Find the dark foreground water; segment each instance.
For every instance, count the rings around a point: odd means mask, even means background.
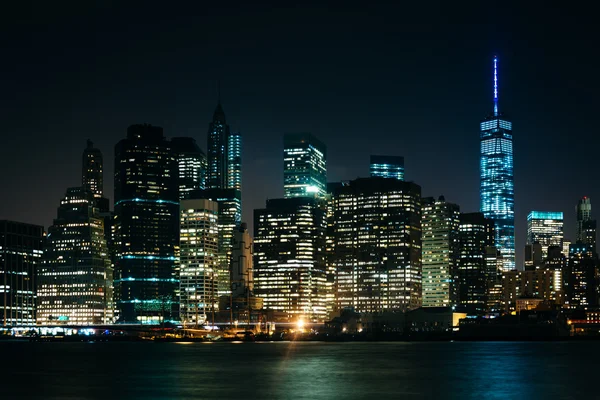
[[[191,343],[0,343],[0,399],[78,399],[129,399],[133,400],[202,399],[436,399],[600,399],[600,342],[559,342],[541,343],[519,342],[381,343]]]

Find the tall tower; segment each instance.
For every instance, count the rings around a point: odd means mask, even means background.
[[[542,259],[548,258],[548,248],[551,246],[563,246],[563,212],[553,212],[531,211],[527,218],[527,245],[533,245],[538,242],[541,247]]]
[[[596,252],[596,232],[597,224],[595,220],[592,220],[591,213],[591,199],[587,197],[583,197],[579,202],[576,208],[577,214],[577,230],[576,241],[586,244],[589,244],[593,251]]]
[[[326,145],[311,134],[286,134],[284,137],[284,198],[301,197],[312,197],[316,196],[321,197],[325,196],[327,188],[326,163]]]
[[[229,124],[227,126],[223,108],[219,102],[214,112],[212,122],[209,124],[207,150],[208,162],[208,171],[207,188],[223,189],[227,188],[227,158],[228,138],[230,134]]]
[[[493,220],[495,225],[496,245],[502,256],[503,262],[503,270],[510,270],[515,268],[514,208],[513,140],[512,129],[512,123],[505,118],[499,111],[498,102],[498,76],[497,72],[498,58],[494,57],[494,107],[493,114],[484,119],[480,124],[480,209],[484,216]]]
[[[194,139],[189,137],[176,137],[171,139],[171,147],[177,159],[178,169],[179,195],[180,199],[184,199],[188,197],[190,191],[201,189],[205,189],[206,179],[207,162],[206,155],[199,147]]]
[[[95,198],[99,198],[103,197],[103,157],[101,151],[93,146],[93,142],[88,139],[87,141],[87,145],[83,153],[82,160],[82,186],[91,192]]]
[[[131,125],[127,131],[127,138],[120,141],[115,147],[115,200],[114,207],[115,215],[113,225],[115,234],[116,268],[115,289],[117,293],[117,305],[120,310],[120,321],[150,324],[158,324],[163,321],[177,320],[179,309],[179,273],[176,259],[178,251],[180,219],[177,175],[178,169],[176,158],[163,134],[162,128],[149,125]]]

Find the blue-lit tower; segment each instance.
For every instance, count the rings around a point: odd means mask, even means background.
[[[494,108],[493,113],[481,122],[480,127],[481,131],[480,136],[481,149],[480,162],[480,188],[481,212],[488,218],[494,220],[496,240],[496,246],[503,257],[503,270],[510,270],[515,268],[514,206],[513,138],[512,131],[512,123],[505,118],[498,108],[498,76],[497,72],[498,58],[494,56]]]

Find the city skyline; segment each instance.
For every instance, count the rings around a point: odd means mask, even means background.
[[[354,29],[350,26],[355,16],[346,10],[336,19],[342,28],[336,37],[319,16],[312,19],[320,23],[300,41],[293,34],[300,21],[282,11],[281,20],[271,23],[282,29],[282,39],[266,37],[269,47],[290,38],[289,46],[282,49],[282,61],[261,72],[255,63],[243,60],[255,49],[244,41],[218,54],[241,60],[233,70],[224,59],[212,67],[194,70],[202,59],[195,58],[175,76],[172,68],[164,79],[170,88],[149,78],[163,67],[167,59],[137,50],[130,57],[133,67],[147,57],[158,57],[148,71],[123,87],[120,99],[100,87],[108,83],[115,85],[133,74],[131,66],[122,71],[115,70],[126,47],[116,46],[112,56],[97,62],[108,67],[108,72],[85,85],[85,72],[94,72],[95,56],[83,50],[82,75],[65,75],[50,60],[36,65],[42,76],[17,72],[7,91],[22,85],[5,109],[13,111],[6,118],[8,137],[2,151],[2,171],[14,170],[20,173],[3,175],[3,187],[13,195],[4,200],[0,218],[49,226],[65,187],[77,185],[81,149],[88,138],[103,152],[105,163],[105,196],[113,203],[113,145],[124,136],[127,126],[145,121],[164,128],[166,137],[191,136],[206,152],[206,128],[218,99],[214,83],[221,78],[223,107],[232,130],[244,135],[244,188],[257,187],[256,191],[245,190],[243,220],[251,222],[252,210],[263,207],[265,199],[282,197],[281,137],[289,131],[311,132],[328,146],[328,181],[345,180],[368,176],[369,154],[396,154],[405,157],[406,179],[423,187],[423,196],[444,196],[467,212],[478,211],[478,121],[490,111],[489,62],[494,53],[502,60],[502,107],[514,124],[516,231],[516,254],[521,266],[527,213],[536,209],[564,211],[565,218],[565,239],[575,240],[575,204],[581,197],[600,198],[599,188],[575,166],[578,159],[593,158],[593,146],[581,146],[576,143],[594,143],[594,84],[590,68],[596,55],[583,52],[588,39],[583,26],[562,34],[561,38],[543,36],[515,16],[515,31],[529,38],[528,44],[485,28],[479,40],[467,38],[474,24],[449,33],[452,39],[462,40],[459,49],[447,50],[440,36],[451,25],[444,23],[437,28],[423,22],[411,27],[396,27],[389,21],[352,47],[358,54],[376,56],[392,43],[398,50],[379,70],[361,63],[353,66],[353,57],[346,54]],[[66,27],[85,34],[87,28],[64,16],[65,20],[49,19],[50,31],[48,37],[30,45],[37,48],[68,34],[52,25],[64,21]],[[67,96],[58,94],[57,104],[46,108],[53,86],[68,81]],[[115,28],[97,46],[106,53],[123,32]],[[209,44],[201,42],[207,51],[232,42],[233,33],[224,33]],[[174,60],[185,60],[191,52],[177,46],[173,48]],[[4,27],[17,32],[39,22],[26,21]],[[77,45],[78,39],[70,40],[49,49],[65,50]],[[245,30],[251,38],[263,37],[265,32],[258,29]],[[373,47],[386,29],[391,29],[391,38]],[[548,181],[550,176],[563,185],[559,195]],[[259,9],[257,19],[267,21],[270,11]],[[414,41],[391,41],[406,32]],[[179,31],[169,38],[191,43]],[[58,67],[70,61],[51,54]],[[294,67],[294,59],[304,56],[311,60]],[[328,32],[324,44],[317,44],[318,33]],[[425,32],[425,43],[415,38],[420,29]],[[431,20],[443,22],[441,14],[434,13]],[[11,47],[9,55],[20,55],[21,50]],[[477,7],[462,18],[484,11]],[[303,41],[316,45],[310,50],[301,45]],[[134,35],[131,39],[138,43],[145,38]],[[205,31],[192,30],[192,38]],[[30,182],[27,190],[22,189],[23,181]],[[335,44],[342,45],[339,50],[329,50]],[[506,17],[501,10],[495,18]],[[569,140],[575,131],[578,140]],[[21,61],[28,66],[28,55]],[[297,15],[311,14],[306,9]]]

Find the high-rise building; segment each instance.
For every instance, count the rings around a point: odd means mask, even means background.
[[[543,260],[548,256],[548,246],[562,246],[563,242],[563,212],[552,212],[532,211],[528,214],[527,221],[527,243],[531,245],[538,242],[541,246]]]
[[[59,322],[79,325],[112,323],[114,314],[113,291],[113,272],[104,234],[104,220],[100,215],[100,211],[97,207],[93,193],[83,187],[68,188],[57,210],[57,217],[48,231],[43,262],[38,271],[37,322],[43,325],[50,325]]]
[[[466,312],[471,315],[479,315],[487,311],[490,298],[490,290],[499,279],[499,271],[495,256],[497,252],[494,246],[494,224],[492,220],[486,219],[482,213],[462,213],[460,217],[460,223],[458,231],[458,242],[459,254],[455,282],[457,294],[456,306],[458,310]]]
[[[263,299],[265,309],[282,314],[287,321],[307,320],[321,322],[327,319],[327,292],[325,258],[326,207],[322,200],[308,197],[267,200],[266,208],[254,210],[254,288],[256,296]]]
[[[284,198],[311,196],[324,197],[326,193],[327,187],[326,165],[327,151],[326,146],[314,136],[310,134],[286,134],[284,137]]]
[[[36,299],[37,269],[41,261],[43,253],[43,242],[44,236],[43,227],[14,221],[0,220],[0,325],[8,326],[36,325]]]
[[[404,157],[400,156],[370,155],[370,176],[374,177],[396,178],[394,179],[404,180]]]
[[[104,197],[103,188],[103,157],[101,151],[93,146],[93,142],[88,139],[86,147],[83,152],[82,157],[82,186],[88,190],[93,194],[97,208],[103,213],[109,213],[109,200]]]
[[[188,137],[176,137],[171,140],[172,150],[177,160],[178,168],[178,173],[179,199],[186,199],[191,190],[205,189],[206,185],[207,161],[206,156],[196,143],[195,139]]]
[[[580,242],[570,245],[570,251],[566,276],[565,278],[568,306],[575,309],[579,308],[596,307],[599,305],[599,276],[599,265],[597,256],[589,244],[584,244]]]
[[[242,223],[239,229],[235,230],[233,238],[231,267],[232,296],[237,298],[251,296],[254,290],[253,265],[253,243],[247,228],[246,223]]]
[[[194,199],[207,199],[218,203],[218,242],[219,246],[218,255],[218,296],[229,296],[231,292],[231,260],[234,232],[240,227],[241,221],[241,192],[237,189],[208,189],[190,192],[189,198]]]
[[[525,246],[525,257],[524,262],[526,270],[530,270],[538,268],[542,264],[543,260],[542,249],[542,245],[537,241],[532,243]]]
[[[179,274],[177,260],[178,253],[180,217],[179,212],[178,179],[178,167],[176,158],[163,134],[162,128],[149,125],[133,125],[128,128],[127,138],[120,141],[115,147],[115,196],[113,225],[115,233],[116,271],[115,289],[117,293],[117,305],[120,312],[119,319],[124,322],[132,322],[148,324],[157,324],[163,321],[177,320],[179,309]]]
[[[213,116],[213,121],[209,124],[208,137],[208,171],[206,187],[212,189],[236,189],[241,191],[241,135],[238,133],[231,133],[229,126],[226,122],[225,114],[219,101]]]
[[[497,57],[494,57],[494,113],[482,121],[480,125],[481,132],[480,137],[480,196],[481,204],[480,211],[484,213],[485,217],[493,219],[495,223],[496,245],[502,256],[505,270],[511,270],[515,268],[514,210],[514,188],[512,123],[505,118],[498,108]]]
[[[417,308],[422,305],[421,224],[421,188],[415,183],[377,177],[355,179],[346,185],[333,190],[334,209],[333,246],[334,252],[331,261],[336,271],[336,305],[338,310],[351,306],[358,312],[404,311]]]
[[[218,203],[210,200],[202,199],[181,200],[180,210],[181,219],[180,242],[180,314],[181,322],[189,324],[203,324],[213,316],[218,303],[217,283],[218,263]]]
[[[576,241],[579,242],[590,245],[593,251],[596,251],[596,231],[597,225],[596,221],[592,219],[591,199],[588,197],[583,197],[579,202],[576,208],[577,220],[577,224]]]
[[[446,202],[442,195],[438,200],[431,198],[423,198],[422,203],[422,285],[423,307],[452,307],[457,305],[457,267],[459,256],[459,246],[458,237],[460,221],[460,210],[458,205]]]

